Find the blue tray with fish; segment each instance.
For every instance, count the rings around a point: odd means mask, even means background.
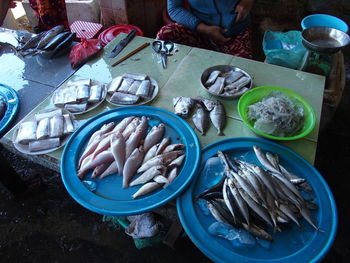
[[[64,149],[61,161],[61,172],[64,185],[69,193],[79,204],[92,211],[100,214],[117,216],[139,214],[156,208],[167,203],[175,198],[188,187],[197,172],[200,160],[200,145],[197,137],[194,131],[183,119],[168,111],[154,107],[144,106],[132,106],[113,109],[102,113],[90,119],[86,122],[71,136]],[[77,171],[79,160],[90,137],[105,124],[112,122],[118,123],[130,116],[135,116],[139,117],[144,116],[148,119],[148,129],[161,123],[165,124],[165,129],[164,136],[169,137],[173,143],[181,143],[185,146],[184,151],[186,156],[179,169],[178,176],[165,188],[160,188],[153,192],[134,199],[131,197],[140,189],[140,185],[131,186],[127,188],[122,188],[123,177],[116,173],[101,179],[91,178],[91,170],[83,179],[79,179]]]
[[[2,107],[4,107],[2,115],[0,119],[0,136],[4,132],[13,119],[15,118],[19,108],[19,98],[17,92],[12,88],[8,86],[1,84],[0,85],[0,103],[1,101],[4,103]]]
[[[332,194],[324,179],[313,166],[300,156],[287,148],[273,142],[256,138],[241,138],[224,139],[202,149],[202,157],[199,172],[190,188],[177,199],[177,207],[180,220],[187,234],[199,249],[212,260],[216,262],[272,262],[276,263],[295,262],[318,262],[326,255],[334,240],[337,227],[337,212],[335,202]],[[317,231],[303,218],[299,218],[300,228],[295,224],[288,223],[288,227],[279,232],[274,232],[272,227],[266,230],[271,236],[274,241],[266,241],[258,238],[248,239],[242,242],[235,242],[244,238],[236,236],[237,231],[233,232],[224,229],[228,225],[217,222],[203,199],[197,199],[198,195],[205,190],[218,183],[224,175],[224,169],[222,163],[217,155],[218,149],[231,158],[236,158],[262,167],[253,149],[254,145],[258,146],[262,151],[274,153],[279,156],[279,163],[291,173],[305,179],[314,191],[308,193],[300,192],[305,200],[310,198],[319,209],[310,211],[319,231]],[[220,224],[222,229],[213,228]],[[235,235],[227,235],[234,232]],[[218,233],[222,236],[216,235]]]

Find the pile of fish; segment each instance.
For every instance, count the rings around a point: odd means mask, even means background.
[[[206,81],[205,81],[204,85],[208,90],[210,92],[216,95],[223,96],[231,96],[238,95],[242,94],[249,89],[249,86],[251,82],[251,77],[247,75],[240,71],[231,70],[227,72],[217,70],[213,70],[210,74]]]
[[[149,100],[153,97],[153,93],[155,89],[155,87],[149,77],[148,75],[142,74],[124,73],[124,74],[113,79],[109,86],[108,90],[108,94],[110,95],[109,101],[113,104],[130,105],[136,104],[141,102]]]
[[[59,147],[62,143],[62,139],[75,131],[75,127],[70,115],[63,112],[62,109],[52,109],[54,110],[45,111],[36,113],[34,120],[24,122],[19,125],[17,134],[15,139],[15,143],[27,147],[30,152],[34,152],[51,149]]]
[[[67,86],[63,87],[56,90],[53,96],[53,102],[56,107],[63,108],[67,110],[72,113],[81,113],[86,111],[90,109],[100,102],[105,98],[106,92],[106,88],[104,84],[93,84],[90,79],[82,79],[80,80],[68,81]]]
[[[299,219],[303,218],[314,228],[318,231],[320,231],[310,214],[309,209],[317,209],[317,206],[309,200],[305,200],[299,191],[311,192],[312,188],[306,181],[306,180],[288,172],[279,162],[278,155],[268,152],[264,153],[258,146],[253,146],[256,157],[265,169],[257,165],[237,159],[232,160],[227,154],[220,151],[216,152],[224,168],[224,177],[215,185],[201,193],[198,197],[206,200],[208,209],[217,221],[228,224],[239,229],[243,228],[255,236],[267,240],[272,241],[272,237],[267,230],[269,226],[275,231],[283,231],[289,227],[288,223],[292,221],[300,227]]]
[[[173,98],[173,103],[175,114],[184,118],[188,118],[191,113],[192,108],[196,107],[196,112],[192,115],[192,120],[196,129],[204,136],[209,126],[209,118],[214,126],[217,130],[219,135],[224,135],[222,131],[225,125],[225,119],[226,115],[224,107],[220,101],[214,101],[201,97],[192,98],[183,96]]]
[[[42,32],[32,37],[28,40],[22,45],[17,48],[17,49],[22,56],[39,54],[42,57],[51,59],[52,58],[57,57],[68,51],[72,43],[76,36],[76,34],[65,30],[65,29],[61,24],[47,31]]]
[[[4,99],[1,95],[0,100],[0,121],[2,120],[7,110],[7,103],[5,99],[5,97]]]
[[[165,187],[175,179],[179,172],[179,167],[182,163],[185,157],[184,144],[171,144],[171,137],[164,137],[166,126],[162,123],[149,127],[149,120],[144,116],[131,116],[123,119],[118,123],[111,122],[104,125],[91,136],[84,151],[81,156],[78,165],[78,175],[81,179],[92,169],[91,178],[102,178],[117,173],[123,177],[123,182],[122,187],[125,188],[142,184],[141,188],[134,193],[132,197],[134,199],[154,191],[162,187]]]

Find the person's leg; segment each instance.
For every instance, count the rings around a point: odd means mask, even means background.
[[[235,56],[251,59],[252,59],[252,55],[251,38],[252,31],[251,27],[249,27],[244,31],[242,32],[234,38],[232,38],[229,42],[224,45],[220,46],[218,46],[216,50],[223,53],[229,54]]]

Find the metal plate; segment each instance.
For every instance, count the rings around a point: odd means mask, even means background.
[[[55,147],[50,149],[38,151],[33,152],[29,151],[29,146],[28,144],[24,144],[16,143],[15,142],[20,124],[18,124],[13,134],[12,141],[16,149],[22,153],[30,155],[35,155],[46,154],[57,150],[64,146],[72,134],[68,134],[62,137],[61,138],[59,147]],[[75,120],[73,115],[71,113],[64,109],[62,109],[62,113],[65,114],[69,114],[70,116],[75,129],[76,129],[78,125],[76,120]],[[26,120],[28,121],[35,120],[35,115],[33,114],[30,119]],[[52,109],[48,109],[50,110],[44,110],[37,113],[39,113],[54,110]]]
[[[195,133],[187,123],[179,117],[168,111],[157,108],[145,106],[131,106],[129,107],[116,108],[98,115],[84,123],[73,135],[65,146],[61,161],[61,173],[64,184],[67,190],[74,200],[86,208],[96,213],[108,215],[126,215],[139,214],[156,208],[170,201],[179,195],[189,185],[197,171],[199,165],[200,155],[200,147],[198,139]],[[117,123],[128,116],[145,116],[149,118],[149,126],[157,125],[160,122],[164,123],[166,127],[164,136],[170,136],[172,143],[180,142],[185,144],[186,157],[177,177],[169,186],[165,188],[133,200],[132,196],[141,186],[135,186],[124,189],[121,187],[122,183],[122,176],[116,174],[100,179],[91,179],[91,170],[84,179],[96,181],[97,187],[96,191],[92,192],[87,189],[77,175],[77,165],[80,157],[90,136],[104,124],[113,121]]]
[[[19,98],[17,93],[15,90],[8,86],[0,84],[0,97],[3,97],[7,105],[7,108],[5,113],[3,117],[0,121],[0,135],[5,131],[8,126],[13,120],[16,116],[19,108]]]
[[[151,97],[150,98],[146,100],[142,100],[141,102],[134,104],[129,105],[127,104],[120,104],[114,103],[110,101],[111,96],[112,95],[107,93],[106,100],[107,101],[111,104],[115,106],[120,106],[118,107],[127,106],[133,106],[144,105],[149,103],[153,100],[154,100],[157,95],[158,95],[159,89],[158,84],[153,78],[149,78],[151,82],[151,83],[154,87],[153,93]]]
[[[199,249],[211,259],[216,262],[245,262],[256,263],[260,262],[289,263],[317,262],[321,260],[330,248],[334,240],[337,226],[337,212],[333,196],[328,186],[323,178],[315,168],[303,158],[287,148],[275,143],[265,140],[245,137],[222,140],[207,146],[203,150],[200,171],[189,189],[177,199],[178,213],[182,224],[186,232]],[[304,219],[300,220],[302,227],[300,228],[293,224],[290,229],[278,232],[269,231],[274,240],[269,249],[256,245],[252,247],[233,247],[228,240],[212,235],[208,232],[208,227],[216,221],[211,214],[205,215],[194,199],[199,193],[218,182],[223,175],[222,166],[213,168],[211,173],[203,174],[204,165],[208,159],[217,155],[217,149],[226,152],[229,156],[239,158],[255,164],[261,165],[255,156],[252,146],[257,144],[263,152],[267,151],[279,154],[281,164],[291,173],[307,179],[314,191],[315,202],[320,208],[316,211],[312,211],[312,215],[315,219],[319,228],[324,232],[315,231]]]
[[[105,84],[95,80],[91,79],[91,83],[90,87],[94,85],[102,85],[103,87],[102,91],[101,100],[95,103],[88,103],[87,106],[86,110],[81,112],[71,112],[71,114],[76,115],[78,115],[86,113],[96,108],[105,100],[107,93],[107,87]],[[55,97],[58,93],[59,92],[61,92],[68,87],[66,84],[64,84],[54,92],[54,93],[51,100],[53,105],[54,105]],[[74,81],[76,81],[85,79],[87,78],[84,78],[79,77],[74,79]],[[55,107],[60,108],[64,108],[64,106],[62,107],[55,105]]]

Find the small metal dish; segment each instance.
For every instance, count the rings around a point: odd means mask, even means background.
[[[209,93],[213,95],[221,98],[230,99],[238,98],[253,87],[253,78],[245,71],[238,67],[237,67],[230,65],[218,65],[205,69],[201,76],[201,83],[203,88]],[[247,88],[243,90],[243,91],[235,93],[236,94],[230,95],[218,94],[210,91],[205,85],[205,83],[212,72],[217,70],[221,72],[221,74],[226,73],[232,70],[234,71],[238,71],[242,73],[247,77],[250,78],[250,82],[245,86]]]
[[[330,54],[338,52],[342,48],[350,43],[350,38],[348,34],[342,31],[338,30],[334,28],[326,27],[309,27],[311,28],[304,29],[301,34],[303,39],[302,42],[305,47],[310,50],[319,53],[325,53]]]

